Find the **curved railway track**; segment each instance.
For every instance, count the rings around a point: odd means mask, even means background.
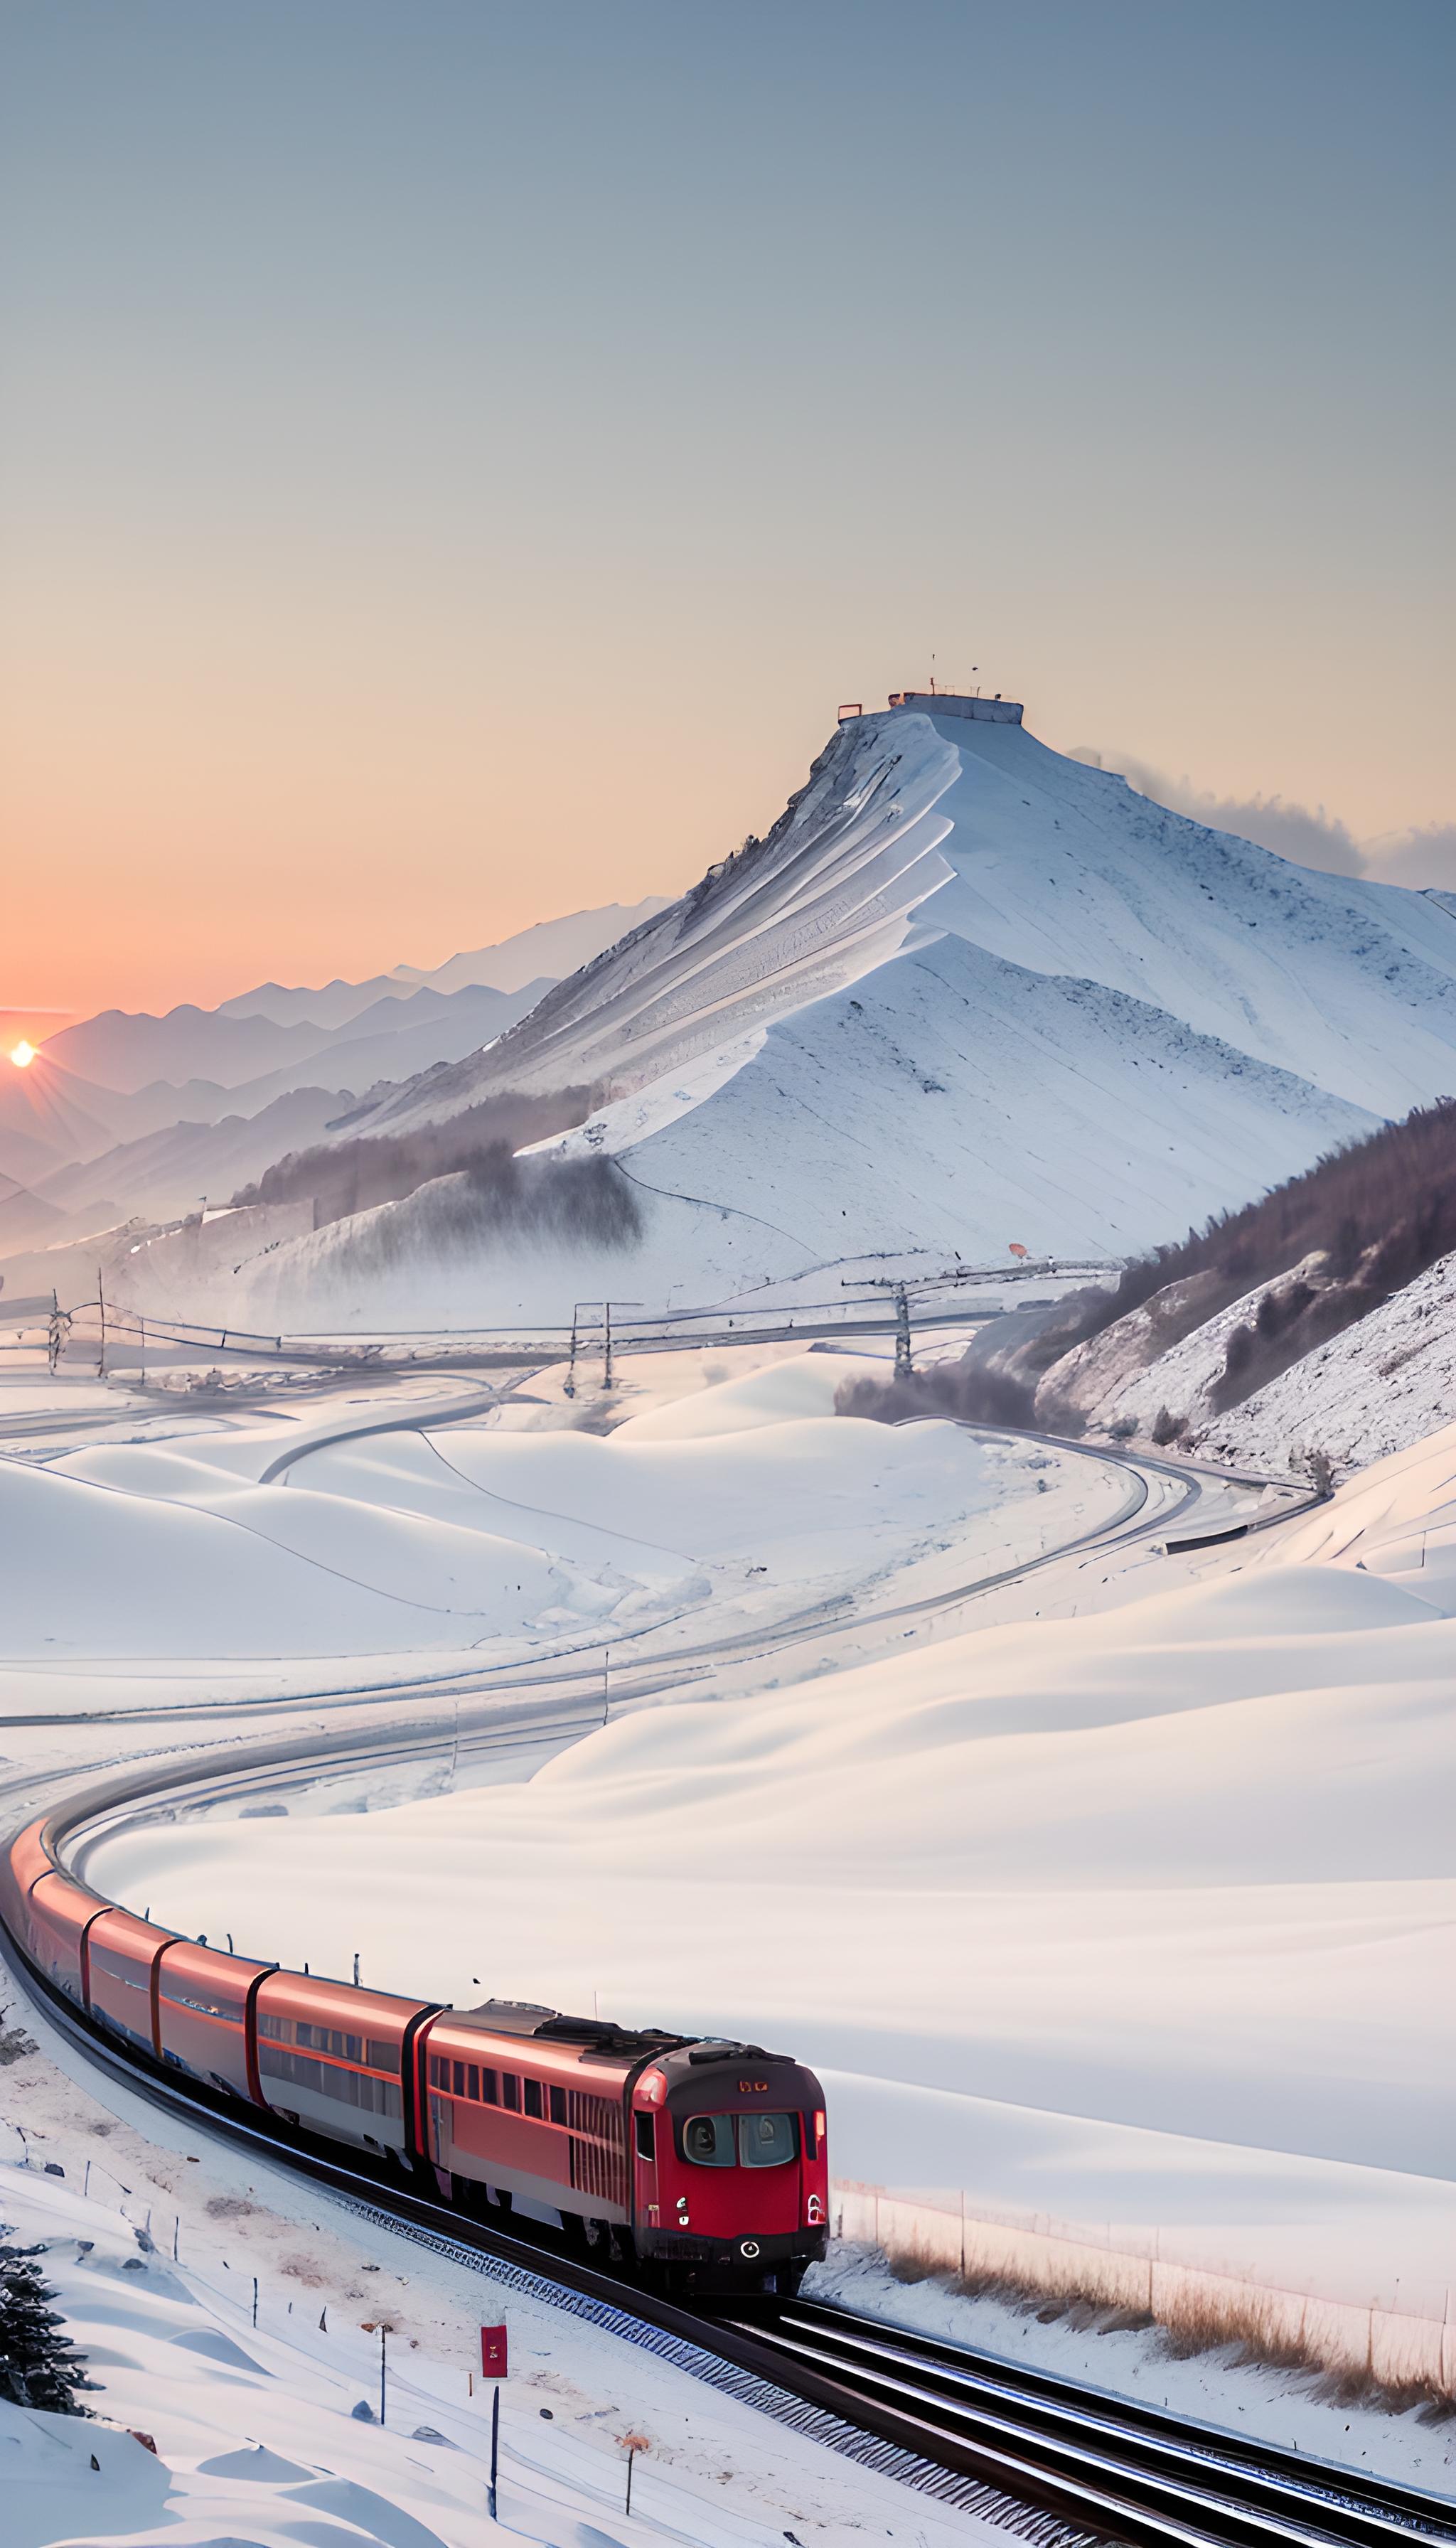
[[[1456,2504],[1218,2431],[1055,2377],[803,2299],[705,2315],[603,2275],[549,2244],[468,2219],[394,2174],[374,2174],[351,2153],[192,2088],[106,2034],[28,1967],[5,1940],[16,1973],[69,2044],[136,2093],[312,2179],[361,2214],[648,2346],[836,2448],[1051,2548],[1109,2539],[1138,2548],[1374,2548],[1413,2537],[1456,2548]],[[572,1685],[596,1668],[583,1657],[578,1671],[547,1668],[536,1703],[520,1703],[533,1679],[516,1667],[508,1696],[490,1671],[402,1687],[313,1696],[315,1708],[370,1697],[499,1695],[474,1721],[441,1719],[384,1736],[359,1725],[324,1739],[321,1726],[267,1745],[197,1746],[199,1757],[112,1775],[103,1789],[67,1778],[57,1826],[77,1846],[117,1811],[179,1790],[365,1767],[373,1754],[544,1736],[569,1740],[599,1720]],[[939,1597],[870,1614],[876,1621],[922,1615],[1087,1547],[1114,1546],[1147,1532],[1148,1469],[1165,1473],[1178,1499],[1158,1518],[1186,1509],[1201,1492],[1197,1471],[1100,1448],[1092,1456],[1132,1472],[1122,1509],[1070,1546]],[[687,1654],[653,1666],[644,1655],[623,1696],[656,1693],[656,1674],[688,1680]],[[691,1649],[691,1660],[719,1659],[740,1640]],[[766,1645],[804,1631],[801,1620],[760,1634]],[[177,1718],[178,1710],[126,1710],[118,1716]],[[15,1796],[32,1781],[10,1777],[0,1791]]]

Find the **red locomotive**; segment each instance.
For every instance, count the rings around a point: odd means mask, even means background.
[[[410,2173],[428,2173],[456,2208],[559,2224],[577,2246],[673,2289],[792,2293],[827,2244],[828,2179],[823,2091],[813,2073],[787,2057],[747,2046],[621,2027],[502,2000],[464,2012],[253,1962],[162,1929],[99,1897],[57,1866],[44,1821],[22,1831],[0,1859],[0,1916],[15,1943],[38,1973],[111,2033],[165,2069],[277,2115],[306,2133],[369,2151]]]

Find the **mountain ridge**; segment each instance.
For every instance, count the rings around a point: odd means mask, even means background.
[[[632,1239],[582,1231],[528,1247],[479,1216],[463,1249],[459,1207],[414,1196],[271,1249],[246,1312],[268,1326],[314,1315],[365,1323],[570,1316],[573,1298],[627,1291],[647,1303],[719,1300],[836,1256],[925,1245],[984,1262],[1015,1240],[1039,1253],[1120,1259],[1305,1167],[1320,1153],[1456,1085],[1456,919],[1423,893],[1307,870],[1140,798],[1118,776],[1056,755],[1026,730],[914,707],[856,720],[835,734],[774,825],[551,991],[490,1047],[380,1093],[329,1138],[409,1137],[501,1091],[592,1086],[609,1092],[583,1126],[522,1154],[532,1179],[594,1157],[632,1191]],[[431,1257],[430,1228],[451,1229],[451,1263]]]

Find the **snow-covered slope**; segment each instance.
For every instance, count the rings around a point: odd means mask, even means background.
[[[1278,1468],[1300,1455],[1322,1449],[1341,1476],[1410,1449],[1448,1423],[1456,1407],[1456,1258],[1448,1254],[1362,1320],[1313,1352],[1240,1405],[1206,1420],[1200,1429],[1201,1445],[1211,1456]]]
[[[173,1444],[96,1443],[35,1470],[0,1461],[0,1533],[6,1592],[0,1615],[0,1657],[343,1655],[470,1648],[498,1657],[677,1628],[696,1640],[709,1607],[719,1636],[841,1603],[866,1587],[941,1586],[943,1565],[961,1566],[966,1545],[1033,1556],[1116,1507],[1115,1485],[1073,1459],[980,1441],[947,1424],[894,1429],[834,1416],[835,1379],[864,1364],[826,1355],[776,1380],[760,1426],[700,1394],[694,1432],[627,1425],[609,1439],[574,1431],[401,1431],[298,1455],[284,1482],[263,1479],[281,1439],[275,1426]],[[785,1388],[803,1416],[781,1420]]]
[[[1455,1428],[1418,1459],[1390,1463],[1306,1521],[1215,1564],[1244,1568],[1097,1614],[1028,1621],[900,1646],[870,1665],[723,1705],[692,1697],[623,1716],[517,1783],[358,1816],[139,1829],[103,1843],[90,1877],[191,1932],[226,1924],[272,1953],[287,1903],[289,1955],[333,1971],[359,1946],[383,1986],[463,1997],[477,1938],[497,1941],[490,1984],[500,1992],[645,2017],[791,2044],[831,2076],[839,2171],[883,2183],[947,2187],[1069,2220],[1196,2226],[1209,2263],[1288,2276],[1337,2259],[1339,2207],[1314,2224],[1315,2173],[1304,2187],[1271,2154],[1449,2180],[1453,2038],[1441,2009],[1449,1959],[1456,1570],[1410,1572],[1419,1532],[1451,1528]],[[565,1865],[594,1907],[586,1932],[540,1871]],[[692,1445],[734,1463],[775,1429]],[[1388,2241],[1405,2242],[1398,2214],[1413,2188],[1388,2185]]]
[[[1053,754],[1022,727],[900,710],[847,724],[817,763],[809,784],[776,830],[556,991],[493,1053],[436,1082],[421,1100],[433,1116],[470,1101],[480,1080],[610,1076],[621,1090],[673,1078],[694,1058],[857,979],[935,933],[948,933],[1018,968],[1124,993],[1368,1111],[1393,1115],[1456,1082],[1456,919],[1427,895],[1314,872],[1154,806],[1116,776]],[[410,1095],[390,1103],[391,1120],[411,1120]]]
[[[401,1226],[343,1225],[276,1254],[220,1314],[288,1320],[560,1316],[591,1292],[706,1300],[847,1253],[920,1244],[982,1262],[1017,1239],[1039,1253],[1124,1255],[1255,1193],[1389,1115],[1456,1087],[1456,918],[1435,897],[1306,870],[1153,805],[1115,776],[1052,754],[1022,727],[907,707],[842,727],[777,827],[565,983],[490,1049],[390,1093],[349,1130],[397,1133],[448,1117],[501,1086],[607,1085],[610,1102],[551,1152],[614,1157],[633,1186],[642,1226],[631,1250],[483,1243],[463,1285]]]

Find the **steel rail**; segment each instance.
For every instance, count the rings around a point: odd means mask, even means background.
[[[826,2367],[868,2395],[892,2395],[1001,2447],[1025,2447],[1030,2437],[1072,2477],[1086,2476],[1095,2489],[1136,2480],[1140,2501],[1150,2510],[1196,2494],[1204,2509],[1261,2519],[1268,2537],[1363,2542],[1375,2537],[1449,2540],[1456,2536],[1456,2504],[1272,2444],[1257,2443],[1155,2407],[816,2301],[801,2299],[779,2305],[770,2326],[759,2330],[761,2343]]]

